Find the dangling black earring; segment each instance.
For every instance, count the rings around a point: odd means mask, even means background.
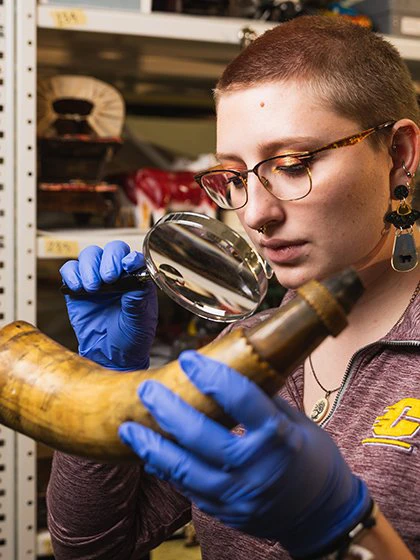
[[[410,191],[410,182],[414,179],[414,175],[406,167],[404,162],[401,163],[408,180],[406,185],[397,185],[394,190],[394,197],[400,201],[397,211],[389,212],[385,217],[385,221],[392,224],[396,229],[391,264],[394,270],[401,272],[407,272],[412,270],[418,265],[418,256],[413,233],[413,226],[420,217],[420,212],[412,208],[407,201]]]

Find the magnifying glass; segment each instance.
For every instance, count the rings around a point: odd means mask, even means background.
[[[266,296],[269,280],[273,274],[269,266],[244,238],[224,223],[202,214],[191,212],[176,212],[163,216],[146,234],[143,244],[143,252],[145,259],[145,266],[137,271],[120,277],[115,283],[102,285],[96,293],[121,293],[139,289],[144,282],[150,279],[171,298],[179,304],[193,313],[206,319],[222,322],[232,322],[252,315]],[[64,284],[61,288],[62,293],[80,297],[93,295],[85,291],[73,292]]]

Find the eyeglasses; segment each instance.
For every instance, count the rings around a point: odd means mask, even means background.
[[[370,128],[354,135],[346,137],[311,151],[288,153],[266,159],[256,164],[252,169],[240,171],[232,169],[225,169],[220,166],[214,167],[195,176],[195,179],[213,201],[222,209],[239,209],[245,206],[248,200],[247,181],[248,173],[254,173],[266,190],[279,200],[286,201],[292,201],[299,200],[307,196],[312,191],[312,177],[310,165],[315,155],[325,151],[357,144],[373,134],[393,126],[396,121],[388,121],[382,124]]]

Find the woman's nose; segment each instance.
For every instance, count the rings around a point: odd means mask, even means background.
[[[284,210],[281,202],[265,188],[260,181],[255,175],[249,174],[247,188],[248,196],[248,200],[244,210],[243,218],[247,226],[252,229],[257,230],[269,222],[280,222],[284,221]]]

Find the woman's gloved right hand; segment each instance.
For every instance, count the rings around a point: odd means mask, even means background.
[[[119,429],[120,438],[144,461],[146,472],[168,481],[202,510],[227,525],[258,537],[276,540],[295,558],[323,558],[348,544],[348,534],[371,514],[372,502],[366,484],[351,471],[333,440],[324,430],[281,398],[270,399],[259,387],[227,365],[193,351],[184,351],[179,358],[179,363],[186,376],[200,392],[218,403],[225,412],[245,428],[243,436],[236,434],[193,408],[164,385],[153,379],[143,381],[138,390],[141,401],[169,438],[135,422],[125,422]]]
[[[126,371],[138,369],[146,369],[149,365],[149,353],[155,334],[158,316],[156,289],[152,281],[148,281],[138,290],[120,294],[98,293],[101,283],[114,283],[123,272],[133,272],[144,266],[144,258],[141,253],[134,251],[123,241],[112,241],[102,249],[97,246],[89,246],[80,253],[78,260],[72,260],[65,263],[60,270],[63,281],[72,291],[87,290],[92,296],[77,297],[77,293],[65,296],[70,321],[78,341],[80,355],[108,368]]]

